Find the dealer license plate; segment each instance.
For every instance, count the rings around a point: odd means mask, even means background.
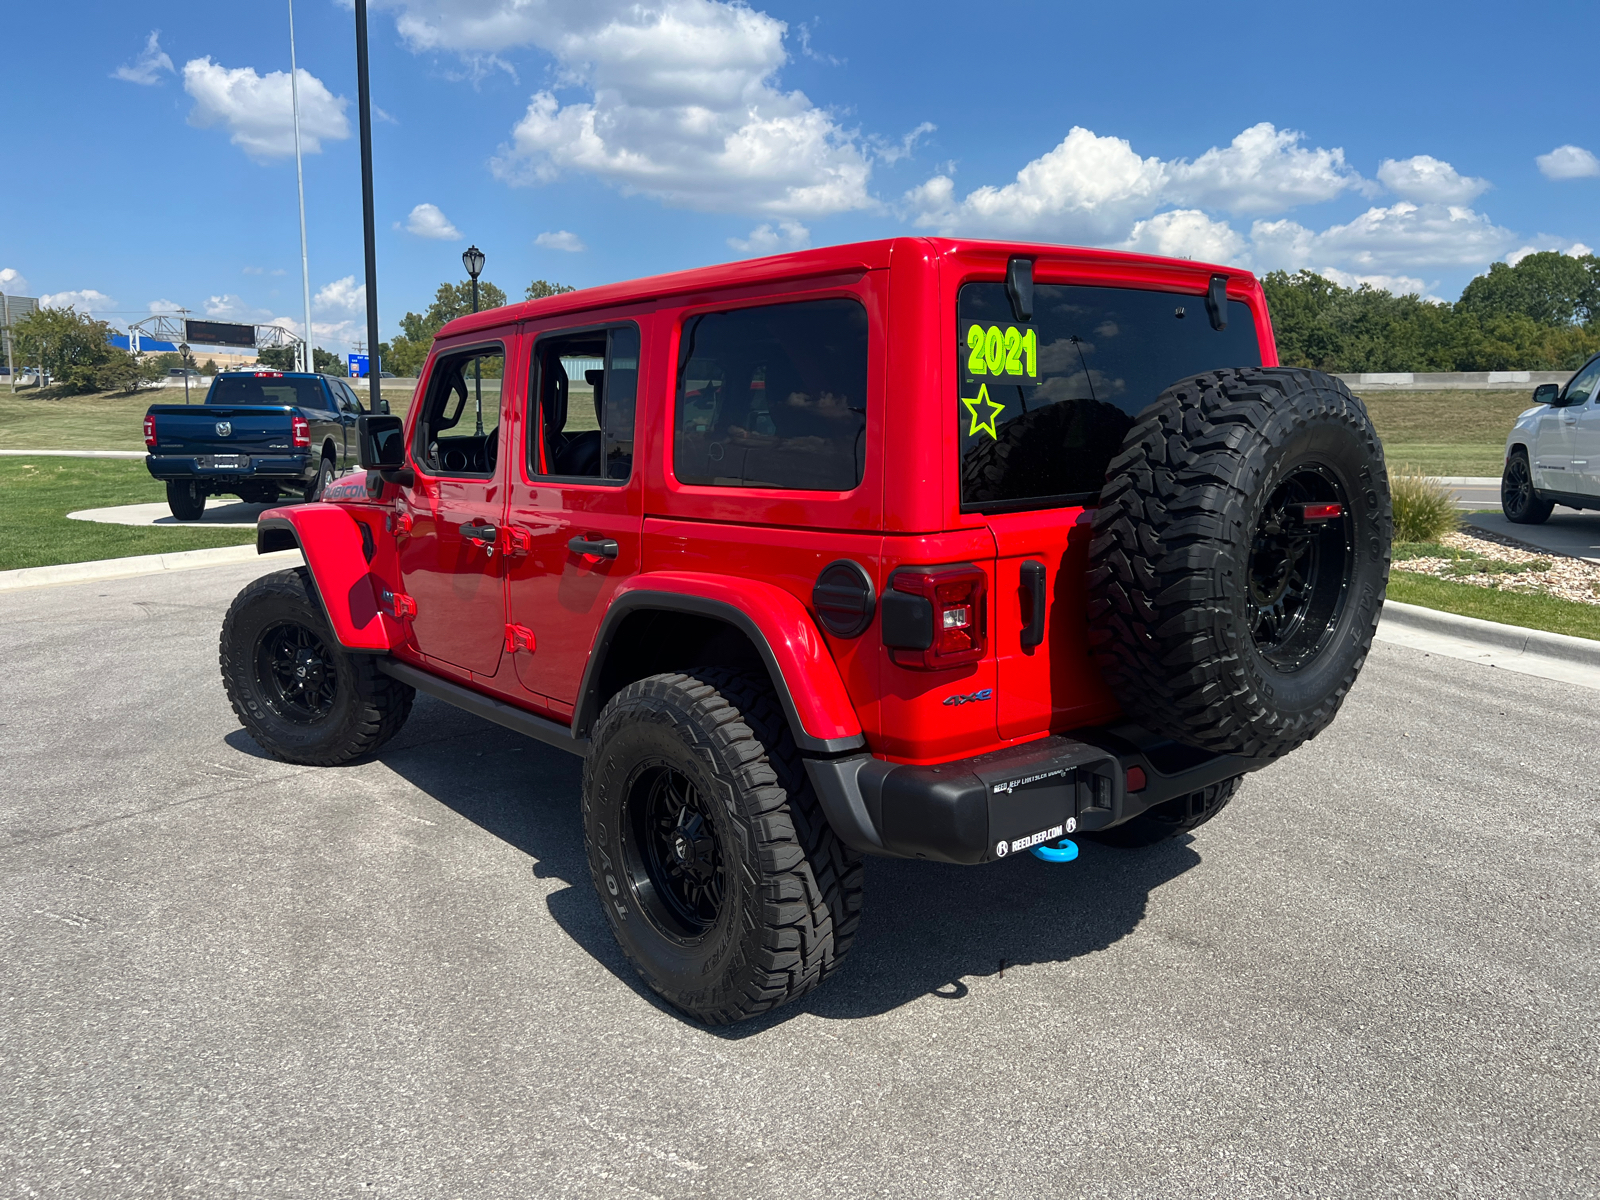
[[[240,469],[248,466],[248,459],[240,455],[213,455],[202,457],[201,462],[202,467],[213,469]]]

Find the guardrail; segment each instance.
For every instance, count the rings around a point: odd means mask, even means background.
[[[1342,374],[1336,375],[1353,391],[1430,391],[1463,390],[1531,391],[1535,386],[1550,383],[1563,386],[1572,375],[1570,371],[1499,371],[1493,372],[1376,373]]]

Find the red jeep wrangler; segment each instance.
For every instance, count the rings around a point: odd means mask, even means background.
[[[688,1015],[720,1024],[764,1012],[817,986],[841,963],[861,921],[863,853],[979,865],[1030,851],[1069,858],[1072,832],[1135,846],[1196,828],[1228,802],[1240,778],[1313,737],[1330,723],[1369,650],[1387,579],[1391,517],[1383,452],[1362,404],[1327,375],[1278,367],[1262,289],[1249,273],[1188,262],[1044,245],[906,238],[808,251],[594,288],[461,317],[440,331],[408,417],[362,416],[362,474],[333,482],[320,502],[263,514],[257,539],[262,552],[299,546],[308,565],[254,581],[235,600],[221,632],[221,668],[235,712],[265,750],[296,763],[336,765],[373,752],[403,725],[417,690],[584,757],[583,812],[593,884],[619,942],[650,986]]]

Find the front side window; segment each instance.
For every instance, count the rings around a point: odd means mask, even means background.
[[[415,456],[426,471],[432,474],[467,477],[488,477],[494,474],[497,459],[504,356],[503,347],[497,344],[441,355],[434,365],[423,410],[417,424]]]
[[[967,511],[1010,511],[1091,503],[1137,414],[1180,378],[1223,367],[1260,366],[1261,357],[1252,314],[1245,302],[1229,301],[1227,327],[1219,332],[1209,322],[1204,296],[1108,287],[1036,284],[1032,322],[1016,322],[1003,282],[978,282],[960,288],[957,316],[957,416],[960,434],[962,507]]]
[[[1593,398],[1600,383],[1600,357],[1583,367],[1568,384],[1565,395],[1565,403],[1572,406],[1581,405]]]
[[[865,308],[855,300],[842,298],[781,304],[698,315],[686,321],[681,335],[676,394],[673,473],[684,484],[771,489],[849,491],[862,482],[865,460],[868,323]]]
[[[640,331],[632,324],[542,337],[536,342],[530,378],[534,403],[530,404],[528,469],[531,475],[592,480],[598,482],[622,482],[631,478],[640,351]]]

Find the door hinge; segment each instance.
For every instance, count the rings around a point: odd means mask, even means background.
[[[527,530],[513,526],[502,526],[499,548],[501,553],[507,556],[520,556],[529,554],[532,549],[532,536]]]
[[[413,598],[405,594],[383,589],[380,598],[380,605],[386,614],[400,620],[411,620],[417,615],[417,605]]]
[[[530,653],[534,653],[536,649],[536,640],[534,631],[522,625],[509,623],[505,627],[505,652],[510,653],[515,653],[520,650],[524,650]]]

